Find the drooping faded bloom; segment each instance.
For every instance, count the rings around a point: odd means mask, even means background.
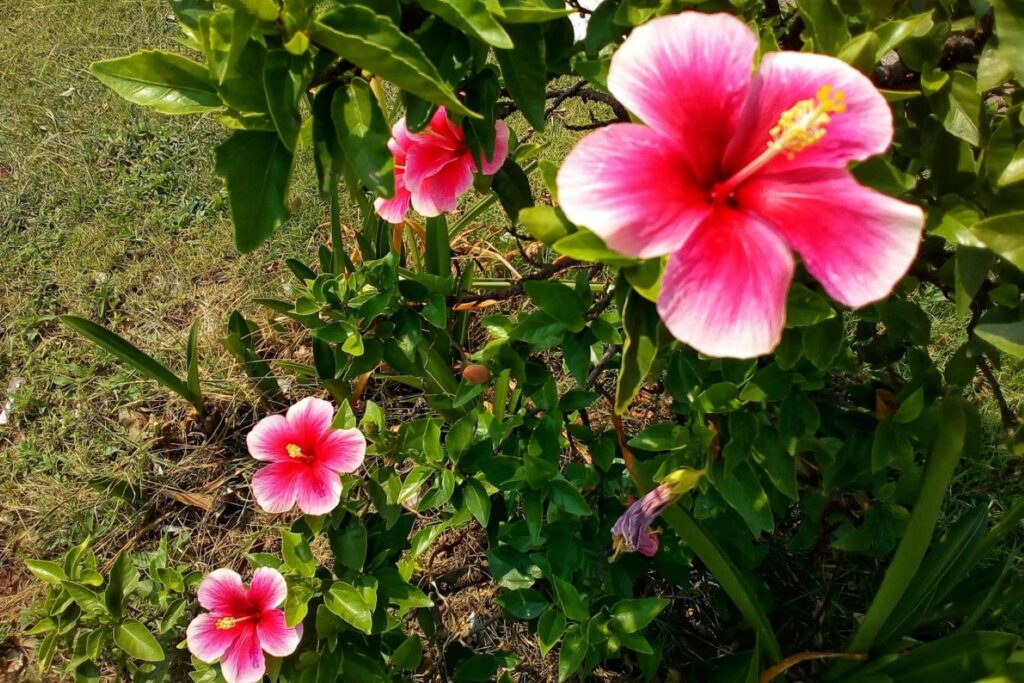
[[[358,429],[339,430],[330,428],[335,410],[329,402],[309,397],[292,406],[286,416],[276,415],[263,418],[247,436],[248,450],[254,459],[270,462],[253,476],[252,488],[258,504],[267,512],[275,513],[286,512],[296,505],[306,514],[321,515],[332,511],[340,503],[341,483],[339,474],[353,472],[363,463],[366,447],[365,438]]]
[[[630,505],[612,527],[613,560],[622,552],[638,552],[651,558],[656,554],[659,546],[658,533],[651,529],[651,525],[667,506],[683,495],[696,488],[707,471],[703,469],[680,468],[670,473],[655,487],[641,498]]]
[[[224,679],[229,683],[255,683],[262,680],[265,670],[265,652],[278,657],[284,657],[294,652],[301,638],[302,630],[301,624],[291,628],[287,627],[284,612],[278,608],[286,599],[287,587],[283,576],[273,568],[257,568],[248,589],[244,586],[240,575],[229,569],[217,569],[204,578],[198,592],[199,604],[208,611],[196,617],[187,627],[187,645],[190,652],[201,661],[213,663],[219,660]]]
[[[659,545],[657,534],[651,529],[651,525],[669,503],[673,502],[678,497],[669,486],[661,484],[657,486],[642,497],[631,504],[612,527],[613,547],[616,556],[623,552],[639,552],[648,557],[653,557],[657,552]]]
[[[423,216],[432,217],[456,208],[460,196],[472,187],[474,172],[478,170],[485,175],[494,175],[507,158],[509,129],[501,119],[495,123],[496,142],[491,159],[483,159],[479,169],[473,158],[461,128],[449,119],[444,107],[439,107],[429,123],[421,132],[409,133],[404,116],[393,126],[391,139],[388,144],[395,159],[395,196],[390,199],[377,198],[374,205],[379,216],[392,223],[402,223],[410,205]]]
[[[634,30],[612,59],[608,81],[610,92],[645,124],[617,123],[585,137],[568,156],[556,178],[562,209],[571,220],[594,231],[614,250],[640,259],[669,255],[657,306],[660,315],[674,337],[712,356],[752,357],[770,352],[781,340],[788,287],[794,272],[793,250],[834,299],[854,308],[885,298],[907,270],[917,250],[924,219],[920,209],[859,185],[845,167],[887,150],[893,138],[892,115],[884,99],[865,76],[836,58],[814,54],[786,52],[765,54],[756,73],[751,72],[758,39],[746,25],[731,15],[688,12],[657,18]]]

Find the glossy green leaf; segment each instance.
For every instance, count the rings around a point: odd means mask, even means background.
[[[483,0],[419,0],[419,4],[425,9],[455,27],[496,48],[505,49],[512,47],[513,42],[491,10],[488,3]]]
[[[394,83],[404,90],[447,107],[450,113],[478,116],[462,104],[415,41],[401,32],[389,18],[357,5],[333,6],[319,16],[312,26],[311,37],[319,43],[361,67]]]
[[[90,69],[91,73],[106,86],[125,99],[135,104],[150,107],[163,114],[190,114],[212,111],[222,108],[223,104],[206,68],[178,54],[159,51],[143,51],[131,55],[93,63]]]
[[[143,623],[135,619],[127,619],[114,629],[114,642],[130,656],[136,659],[149,662],[159,662],[164,660],[165,655],[159,643]]]
[[[528,122],[537,130],[543,130],[545,123],[545,96],[547,80],[547,68],[543,33],[532,26],[514,26],[509,28],[514,44],[511,49],[499,49],[495,51],[495,56],[501,69],[503,79],[509,93]]]
[[[215,148],[215,170],[226,182],[237,247],[242,253],[252,251],[273,234],[288,218],[286,199],[291,174],[293,157],[277,133],[237,131]]]
[[[991,217],[973,224],[969,231],[987,247],[1019,269],[1024,270],[1024,210]]]
[[[324,600],[325,604],[329,610],[356,628],[365,633],[370,633],[372,629],[372,621],[373,611],[367,604],[361,592],[350,584],[340,581],[336,581],[325,595]]]
[[[39,579],[51,585],[58,586],[68,578],[66,574],[59,564],[52,562],[40,560],[27,560],[25,563],[30,572]]]
[[[1011,323],[987,323],[978,325],[974,330],[976,335],[1000,350],[1018,357],[1024,357],[1024,322],[1013,322]]]
[[[387,120],[367,82],[360,78],[355,78],[346,86],[338,89],[333,98],[331,110],[338,141],[346,161],[356,173],[360,180],[373,192],[385,198],[393,197],[395,192],[393,155],[387,145],[391,132]]]

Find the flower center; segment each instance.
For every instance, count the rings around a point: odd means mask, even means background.
[[[293,458],[301,458],[305,456],[301,447],[292,443],[286,444],[286,451],[289,457]]]
[[[716,185],[712,190],[712,200],[716,203],[728,200],[738,186],[780,154],[786,154],[788,159],[794,158],[796,154],[820,141],[826,134],[826,127],[832,120],[831,115],[846,112],[845,94],[827,83],[817,91],[816,97],[798,101],[794,106],[782,113],[777,123],[769,132],[771,138],[764,152],[727,180]]]
[[[251,616],[239,617],[224,617],[217,620],[215,625],[218,630],[228,630],[234,628],[237,624],[255,619],[256,615],[249,615]]]

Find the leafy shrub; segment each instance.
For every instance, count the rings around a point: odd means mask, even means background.
[[[456,681],[547,677],[565,680],[605,667],[625,679],[649,679],[665,668],[683,669],[697,680],[770,681],[797,664],[823,680],[962,681],[1021,674],[1015,635],[989,630],[1023,593],[1013,562],[991,563],[1024,514],[1018,502],[990,529],[986,503],[944,521],[942,504],[960,460],[979,457],[979,413],[962,395],[979,372],[999,396],[992,371],[1004,353],[1021,354],[1020,288],[1024,126],[1017,74],[1024,73],[1024,7],[1018,2],[830,0],[795,2],[605,0],[591,13],[584,38],[574,41],[569,9],[548,0],[455,1],[171,0],[187,46],[198,59],[152,50],[97,63],[92,73],[121,96],[162,113],[213,115],[230,131],[215,151],[215,171],[225,182],[239,250],[254,250],[287,220],[291,167],[311,154],[331,217],[331,244],[320,246],[318,263],[286,262],[297,280],[289,299],[259,301],[312,345],[313,364],[266,363],[253,340],[258,326],[233,314],[225,343],[272,404],[282,393],[271,372],[286,372],[328,393],[337,407],[332,430],[359,429],[368,441],[363,468],[340,475],[340,504],[327,515],[287,516],[278,554],[253,553],[248,564],[278,570],[286,579],[285,620],[304,629],[295,654],[265,660],[277,681],[396,680],[429,670]],[[582,227],[569,221],[606,197],[581,190],[589,167],[603,192],[620,169],[576,163],[572,174],[540,156],[547,119],[565,102],[585,102],[597,128],[631,121],[618,96],[613,54],[635,27],[690,9],[734,14],[755,32],[760,52],[824,53],[872,79],[864,97],[885,97],[895,125],[894,143],[885,153],[854,137],[836,169],[803,175],[791,188],[833,176],[902,199],[915,247],[923,208],[928,220],[909,273],[890,268],[883,292],[847,301],[867,305],[850,311],[827,296],[852,283],[807,259],[783,285],[775,329],[757,346],[727,333],[702,347],[713,318],[678,320],[664,298],[706,290],[722,274],[693,260],[659,293],[670,249],[645,253],[646,223],[630,235],[608,228],[614,206]],[[147,589],[132,593],[135,560],[122,554],[105,579],[85,545],[60,566],[37,561],[29,567],[52,588],[29,632],[43,636],[39,664],[46,670],[59,646],[63,671],[88,679],[104,661],[140,680],[176,680],[170,658],[199,576],[152,566]],[[487,570],[506,620],[521,625],[549,664],[540,672],[509,647],[476,652],[439,631],[439,591],[417,577],[440,538],[484,537]],[[782,160],[840,134],[835,122],[867,111],[813,84],[819,98],[790,103],[767,147]],[[510,239],[535,242],[517,261],[526,274],[503,279],[463,255],[475,221],[496,201],[505,211]],[[832,253],[862,250],[866,209],[829,193],[805,219],[819,232],[844,216],[853,231],[829,245]],[[814,575],[826,557],[874,572],[889,557],[875,597],[836,595]],[[119,346],[119,355],[204,409],[192,339],[185,382],[149,358]],[[946,299],[968,323],[957,349],[933,337],[928,310]],[[676,639],[697,620],[696,600],[715,651],[688,655]],[[414,407],[394,416],[364,396],[370,381]],[[341,185],[365,218],[347,242],[340,221]],[[744,296],[735,334],[763,314],[757,281]],[[483,193],[451,222],[445,217],[469,179]],[[194,659],[193,681],[216,681],[222,668]],[[1017,418],[1000,402],[1011,449],[1020,451]],[[862,257],[864,272],[876,272],[893,255],[884,249]],[[309,458],[316,444],[288,443],[279,458]],[[729,112],[725,102],[707,99],[709,131]],[[730,275],[734,284],[764,264],[752,258]],[[783,134],[798,129],[806,138],[792,145]],[[409,206],[430,216],[421,222],[404,214]]]

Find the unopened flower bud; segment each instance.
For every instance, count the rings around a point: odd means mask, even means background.
[[[476,385],[485,384],[489,382],[491,378],[490,370],[486,366],[478,364],[470,364],[463,369],[462,376],[468,383]]]

